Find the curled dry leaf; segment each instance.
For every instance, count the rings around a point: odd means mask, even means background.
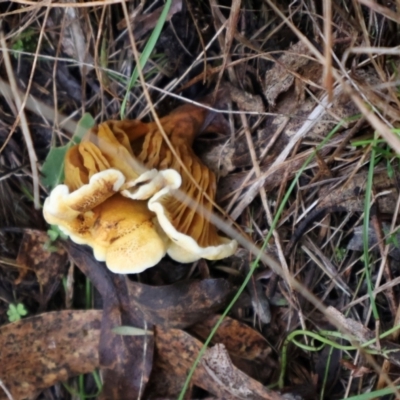
[[[232,143],[226,143],[224,144],[215,146],[209,151],[203,154],[202,159],[207,166],[214,172],[217,177],[223,177],[227,175],[231,171],[235,169],[235,165],[233,164],[233,160],[235,149]]]
[[[194,153],[192,147],[195,136],[204,129],[210,129],[213,117],[208,110],[187,104],[160,120],[164,130],[174,150],[174,155],[155,122],[146,124],[136,120],[128,121],[108,121],[91,130],[80,143],[69,150],[65,160],[65,182],[54,189],[44,204],[44,215],[47,222],[57,225],[77,243],[91,245],[97,260],[104,261],[112,271],[120,273],[133,273],[140,272],[158,263],[166,253],[178,262],[190,262],[203,258],[212,260],[224,258],[233,254],[237,246],[236,241],[220,236],[216,228],[205,216],[214,210],[211,201],[215,198],[216,186],[215,176]],[[184,164],[189,174],[184,169],[179,160]]]
[[[0,378],[15,400],[30,398],[33,394],[58,382],[64,381],[73,376],[92,372],[99,364],[98,349],[102,311],[91,310],[87,311],[73,311],[67,310],[48,313],[5,325],[0,328],[0,345],[1,351]],[[0,400],[7,399],[5,393],[0,389]]]
[[[203,280],[197,280],[183,281],[168,285],[155,287],[143,284],[137,282],[127,281],[127,284],[131,302],[143,311],[146,320],[150,323],[167,328],[185,328],[205,319],[209,315],[224,307],[233,294],[233,287],[226,279],[205,279]]]
[[[264,337],[257,331],[245,324],[229,317],[225,317],[210,343],[215,344],[222,343],[229,352],[231,358],[234,365],[251,377],[261,382],[266,382],[270,380],[277,368],[276,362],[270,357],[271,349]],[[214,315],[199,323],[191,327],[190,332],[204,341],[208,336],[220,317],[219,315]]]
[[[240,110],[246,111],[257,112],[261,113],[265,112],[265,108],[261,98],[261,96],[252,94],[238,88],[229,83],[225,83],[224,86],[228,92],[231,100],[235,102]]]

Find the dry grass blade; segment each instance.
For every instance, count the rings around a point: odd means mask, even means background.
[[[27,119],[24,110],[24,104],[26,100],[23,102],[19,96],[19,93],[14,74],[11,64],[9,55],[3,32],[0,30],[0,41],[3,52],[4,60],[14,99],[18,112],[18,116],[17,114],[15,124],[11,131],[13,132],[16,126],[20,121],[25,140],[28,150],[33,181],[33,193],[35,208],[40,209],[39,190],[39,178],[37,162],[37,157],[34,149],[31,135],[29,131]]]

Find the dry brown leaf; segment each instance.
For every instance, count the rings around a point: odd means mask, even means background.
[[[49,26],[55,26],[60,25],[64,27],[64,29],[60,37],[61,46],[63,51],[73,59],[79,62],[79,67],[84,76],[94,68],[90,66],[94,63],[88,44],[88,39],[85,35],[86,30],[85,27],[84,14],[80,8],[72,7],[67,7],[62,9],[55,8],[54,13],[49,19]],[[52,29],[49,29],[50,34],[52,34]],[[70,2],[75,4],[75,0]]]
[[[124,400],[127,393],[134,398],[140,396],[143,392],[151,372],[153,359],[154,336],[152,334],[152,325],[146,323],[142,311],[129,303],[129,298],[125,276],[111,273],[103,263],[96,262],[90,254],[80,246],[68,243],[67,247],[70,255],[79,268],[86,274],[102,296],[103,302],[103,314],[99,347],[99,361],[103,376],[103,390],[101,395],[102,399]],[[116,334],[111,330],[119,326],[130,326],[147,330],[150,333],[142,336],[123,336]]]
[[[152,375],[148,387],[148,395],[153,398],[159,396],[162,398],[170,397],[174,397],[180,392],[187,375],[197,356],[201,348],[202,343],[187,333],[183,331],[175,329],[163,329],[156,327],[155,333],[156,353],[154,375]],[[210,392],[218,398],[231,399],[238,399],[228,387],[213,379],[208,373],[202,361],[196,369],[192,379],[192,384]],[[270,391],[244,373],[233,367],[238,374],[243,378],[243,382],[250,382],[251,388],[255,388],[263,393],[268,393],[269,397],[265,397],[265,399],[282,399],[282,396],[274,392]]]
[[[311,64],[315,64],[315,61],[310,60],[312,54],[306,45],[301,40],[291,46],[286,52],[277,59],[274,66],[266,72],[264,84],[265,86],[265,94],[268,101],[271,106],[274,108],[278,95],[285,92],[293,85],[295,78],[294,72],[295,73],[301,69],[307,67]],[[320,70],[322,74],[322,67],[319,67]]]
[[[36,230],[26,229],[20,245],[17,261],[18,265],[23,268],[17,281],[21,281],[28,270],[34,270],[41,288],[40,293],[37,300],[43,310],[54,292],[58,287],[66,271],[67,263],[67,255],[65,250],[55,244],[56,250],[51,252],[44,247],[49,244],[49,238],[46,232]]]
[[[229,317],[225,317],[222,323],[213,337],[212,343],[223,343],[231,355],[261,363],[266,363],[271,352],[271,349],[264,337],[260,333],[243,323]],[[208,336],[212,329],[216,324],[220,317],[219,315],[214,315],[191,327],[190,331],[194,333],[197,336],[205,340]],[[243,343],[246,343],[245,347],[243,347]]]
[[[251,377],[261,382],[265,382],[270,379],[277,367],[276,363],[270,356],[271,350],[265,338],[258,332],[242,322],[233,319],[229,317],[225,317],[222,323],[213,337],[211,344],[221,343],[226,347],[235,366]],[[190,332],[203,340],[205,340],[217,322],[220,316],[216,314],[190,328]]]
[[[335,184],[329,185],[320,190],[319,198],[320,198],[319,208],[329,207],[339,205],[349,211],[359,211],[363,210],[365,199],[365,189],[369,172],[365,169],[349,179],[345,179],[345,184],[338,187]],[[398,172],[393,178],[389,178],[387,169],[385,165],[377,165],[374,171],[373,184],[374,195],[376,196],[380,211],[384,213],[392,213],[395,208],[398,195],[397,181]]]
[[[224,86],[229,94],[232,101],[235,102],[240,110],[245,111],[257,112],[261,113],[265,112],[265,108],[261,98],[261,96],[252,94],[238,88],[229,83],[225,83]]]
[[[64,310],[40,315],[2,326],[0,330],[0,346],[1,350],[0,363],[0,378],[15,400],[30,398],[34,393],[79,374],[89,373],[99,366],[98,349],[102,311],[97,310],[77,311]],[[0,400],[7,399],[5,393],[0,389]]]
[[[234,366],[224,345],[222,344],[217,344],[212,348],[207,350],[201,362],[202,365],[206,371],[210,381],[217,385],[221,389],[228,392],[237,399],[268,400],[283,400],[285,397],[278,393],[268,389],[259,382],[251,378]]]
[[[181,281],[170,285],[160,286],[150,286],[136,282],[128,281],[128,287],[131,303],[135,305],[142,310],[148,322],[166,328],[185,328],[193,324],[202,320],[212,313],[224,307],[233,294],[233,287],[226,279],[205,279],[203,280],[191,280]]]
[[[201,158],[205,165],[212,170],[217,177],[222,177],[227,176],[229,172],[237,167],[233,164],[235,149],[229,141],[228,143],[218,145],[212,148],[208,151],[202,154]]]

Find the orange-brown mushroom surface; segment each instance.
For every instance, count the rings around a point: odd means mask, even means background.
[[[186,105],[179,108],[168,116],[159,120],[175,154],[174,154],[156,123],[143,123],[136,120],[108,121],[91,130],[80,143],[69,150],[65,159],[65,182],[54,189],[45,203],[44,215],[47,222],[57,225],[76,242],[91,245],[96,259],[104,261],[112,271],[122,273],[136,273],[157,264],[166,252],[174,259],[181,262],[190,262],[203,258],[214,260],[233,255],[237,246],[236,241],[220,236],[215,226],[205,217],[212,212],[216,188],[216,180],[214,175],[193,152],[192,147],[195,136],[207,126],[208,111],[199,107]]]

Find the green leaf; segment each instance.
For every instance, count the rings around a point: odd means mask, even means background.
[[[24,316],[28,314],[28,313],[25,307],[21,302],[16,305],[10,302],[7,314],[9,322],[14,322],[20,320],[22,316]]]
[[[79,143],[88,130],[90,130],[95,124],[93,117],[89,113],[85,113],[78,123],[77,128],[70,142],[64,146],[51,148],[42,167],[42,173],[44,176],[42,179],[42,183],[49,188],[53,188],[62,182],[64,178],[64,159],[67,151],[74,145]]]
[[[22,303],[18,303],[17,306],[17,311],[20,316],[26,316],[28,312],[27,311],[25,308],[25,307]]]
[[[125,336],[142,336],[152,334],[154,332],[147,330],[130,326],[117,326],[112,329],[113,333]]]

